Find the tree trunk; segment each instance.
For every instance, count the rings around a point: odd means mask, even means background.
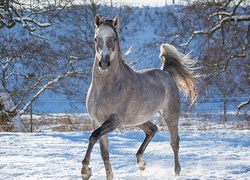
[[[227,120],[227,101],[224,97],[223,104],[224,118],[225,123]]]
[[[14,104],[9,94],[8,93],[0,83],[0,131],[17,132],[26,132],[26,129],[24,125],[21,120],[20,114],[18,112],[15,108]]]

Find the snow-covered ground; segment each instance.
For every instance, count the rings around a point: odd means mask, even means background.
[[[173,154],[169,142],[169,133],[165,131],[158,132],[153,139],[146,150],[144,158],[147,162],[147,167],[144,172],[140,172],[137,168],[135,162],[135,156],[136,152],[139,147],[144,136],[142,132],[137,131],[117,132],[110,134],[111,161],[116,180],[129,180],[134,179],[139,180],[196,179],[240,179],[247,180],[250,176],[250,130],[212,130],[210,131],[182,131],[179,133],[181,138],[180,145],[180,160],[182,167],[182,171],[180,176],[174,176],[173,169]],[[73,180],[80,179],[81,161],[86,150],[89,132],[72,132],[68,133],[0,133],[0,179],[6,180],[53,179],[60,179]],[[96,144],[92,153],[90,166],[93,173],[92,180],[100,180],[105,179],[105,172],[100,155],[99,144]]]

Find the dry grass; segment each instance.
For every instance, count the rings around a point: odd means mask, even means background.
[[[84,114],[43,114],[39,115],[33,115],[32,120],[32,131],[34,132],[47,131],[52,131],[52,132],[56,131],[60,132],[75,131],[90,131],[91,129],[91,121],[88,115]],[[26,127],[30,132],[31,128],[31,119],[29,115],[24,115],[23,117],[22,115],[22,120]]]
[[[191,113],[186,113],[181,115],[179,126],[179,130],[182,131],[192,130],[193,131],[201,130],[224,129],[250,129],[250,123],[249,118],[245,118],[245,115],[239,116],[232,114],[228,117],[228,121],[222,121],[221,118],[222,115],[217,113],[218,114],[206,113],[201,114]],[[33,115],[32,126],[32,132],[57,132],[78,131],[92,131],[91,122],[90,117],[86,114],[43,114],[39,115]],[[168,129],[164,121],[161,116],[155,115],[151,121],[158,126],[158,131],[167,131]],[[23,115],[22,120],[29,131],[31,131],[31,123],[29,115]],[[135,128],[122,128],[117,131],[138,130]]]

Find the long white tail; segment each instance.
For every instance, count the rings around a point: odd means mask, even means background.
[[[169,44],[162,44],[160,47],[160,55],[159,57],[163,64],[162,69],[162,70],[167,71],[168,71],[173,78],[178,87],[184,94],[187,99],[189,97],[191,101],[191,105],[194,103],[197,98],[198,92],[198,87],[195,81],[199,78],[199,74],[195,73],[195,72],[198,68],[194,66],[196,62],[196,61],[190,58],[189,55],[185,55],[177,51],[177,49],[173,46]]]

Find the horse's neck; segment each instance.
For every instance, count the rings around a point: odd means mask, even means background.
[[[106,89],[113,86],[117,86],[114,84],[121,84],[121,83],[126,86],[128,85],[129,87],[129,80],[130,78],[132,82],[135,79],[133,78],[138,76],[134,75],[137,73],[134,71],[128,66],[122,62],[118,62],[118,60],[113,60],[117,62],[117,64],[114,64],[114,61],[113,63],[110,67],[110,69],[106,72],[101,72],[99,69],[98,62],[95,62],[93,69],[92,80],[92,84],[100,89]]]

